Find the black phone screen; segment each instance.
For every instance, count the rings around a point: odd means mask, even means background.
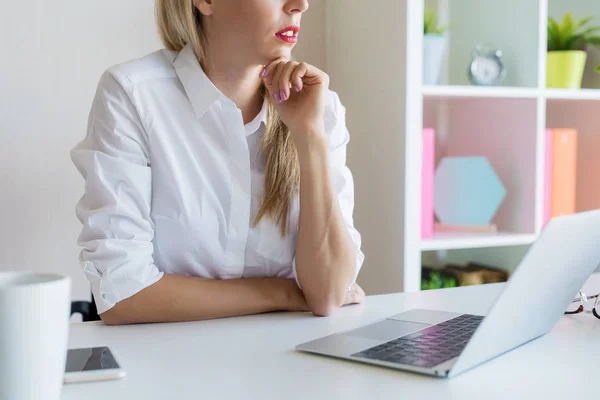
[[[98,347],[94,348],[72,349],[68,350],[66,366],[66,373],[74,372],[93,371],[97,370],[116,369],[120,368],[108,347]]]

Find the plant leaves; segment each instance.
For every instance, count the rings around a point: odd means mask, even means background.
[[[588,16],[574,21],[572,13],[567,13],[560,24],[552,17],[548,17],[548,41],[547,46],[549,51],[580,50],[585,50],[588,45],[600,46],[598,33],[600,33],[600,26],[585,27],[594,20],[594,16]]]
[[[571,20],[569,20],[563,27],[563,33],[562,38],[563,42],[562,43],[566,46],[569,37],[572,37],[576,32],[575,23]]]
[[[450,28],[446,25],[442,26],[439,26],[439,22],[438,17],[436,10],[431,8],[426,8],[424,14],[424,35],[431,34],[436,34],[440,35],[446,33],[444,32]]]
[[[594,16],[589,16],[578,20],[576,23],[576,29],[579,29],[590,23],[594,18]]]
[[[581,32],[582,36],[583,34],[585,38],[593,36],[597,33],[600,33],[600,26],[593,26]]]
[[[558,49],[560,44],[560,28],[557,21],[550,16],[548,26],[548,49],[549,51]]]
[[[594,37],[590,37],[586,39],[587,43],[600,47],[600,36],[596,36]]]

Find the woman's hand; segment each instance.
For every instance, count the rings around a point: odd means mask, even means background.
[[[362,288],[357,284],[353,284],[350,288],[348,292],[346,293],[346,297],[343,305],[359,304],[363,303],[366,295]]]
[[[303,135],[309,132],[323,131],[323,118],[326,102],[326,97],[329,85],[329,75],[313,66],[303,62],[299,63],[282,58],[273,61],[264,68],[261,74],[269,94],[274,101],[278,112],[283,121],[288,127],[295,138],[299,135]]]

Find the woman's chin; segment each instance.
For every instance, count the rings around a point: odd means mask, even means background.
[[[271,52],[267,58],[269,58],[269,60],[273,60],[281,57],[289,59],[291,59],[292,52],[292,48],[289,46],[285,46],[287,47],[280,47],[275,50],[275,51]]]

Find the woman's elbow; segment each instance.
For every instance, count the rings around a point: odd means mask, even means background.
[[[123,310],[123,304],[119,303],[113,307],[105,312],[99,315],[104,324],[111,326],[115,326],[122,325],[132,324],[133,322],[129,316],[129,313],[125,310]]]
[[[325,304],[323,305],[319,305],[312,307],[312,312],[315,316],[320,317],[326,317],[332,315],[337,307],[333,306],[335,305],[329,305]]]
[[[104,313],[100,315],[100,319],[102,320],[105,325],[111,326],[124,325],[124,323],[119,319],[107,311],[107,312]]]
[[[326,317],[332,315],[337,309],[341,307],[344,303],[345,296],[330,291],[330,292],[323,295],[319,296],[311,301],[309,303],[312,313],[316,316],[322,317]]]

